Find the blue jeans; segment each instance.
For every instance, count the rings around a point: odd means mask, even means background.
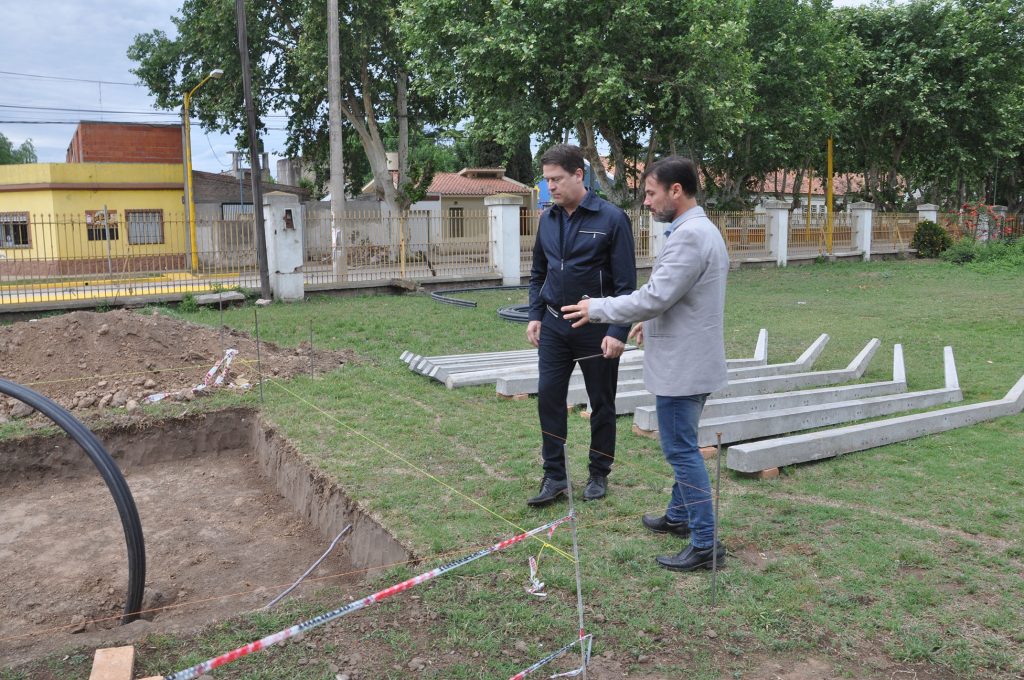
[[[706,466],[698,447],[698,422],[708,394],[687,396],[656,396],[656,406],[661,444],[666,459],[673,469],[675,481],[666,515],[671,522],[687,521],[691,530],[691,540],[694,548],[710,548],[713,544],[715,520],[710,481]]]

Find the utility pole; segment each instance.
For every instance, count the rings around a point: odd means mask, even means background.
[[[345,235],[343,227],[345,214],[345,183],[344,179],[340,68],[340,26],[338,0],[327,0],[328,8],[328,37],[329,59],[328,69],[330,177],[332,258],[334,274],[339,281],[347,278],[347,257]]]
[[[250,146],[252,192],[257,243],[257,251],[261,290],[261,297],[268,300],[272,297],[268,270],[266,234],[262,209],[263,205],[260,162],[260,149],[256,114],[252,95],[250,66],[247,39],[245,7],[244,0],[235,0],[238,38],[243,82],[243,89],[248,126],[248,134]]]

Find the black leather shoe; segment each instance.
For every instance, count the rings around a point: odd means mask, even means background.
[[[711,570],[713,562],[713,547],[703,549],[695,548],[692,544],[675,556],[656,556],[657,563],[663,568],[674,571],[687,572],[703,569]],[[722,567],[726,552],[724,547],[720,542],[717,547],[717,566]]]
[[[602,475],[591,475],[583,492],[583,497],[585,501],[596,500],[602,498],[607,494],[607,477]]]
[[[568,485],[566,480],[554,480],[546,476],[542,480],[539,493],[526,501],[527,505],[533,507],[539,507],[547,504],[566,494]]]
[[[653,532],[658,533],[668,533],[683,538],[689,537],[690,533],[690,529],[686,521],[675,522],[669,521],[666,515],[645,514],[642,518],[642,523],[644,527]]]

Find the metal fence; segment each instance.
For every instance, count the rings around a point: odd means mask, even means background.
[[[396,278],[420,279],[493,273],[497,270],[492,258],[493,244],[487,210],[467,210],[455,215],[423,210],[389,214],[376,210],[347,210],[343,217],[332,222],[329,209],[317,207],[306,210],[304,223],[305,281],[312,285],[333,285],[346,282],[385,281]]]
[[[908,250],[920,218],[918,213],[892,213],[876,212],[872,217],[872,226],[871,247],[872,253],[887,253],[902,252]]]
[[[828,254],[827,231],[827,215],[813,212],[809,223],[806,212],[795,210],[789,214],[788,252],[789,257],[796,257]],[[855,251],[853,239],[853,216],[849,213],[836,211],[833,215],[832,232],[832,247],[831,254],[848,253]]]
[[[954,213],[947,212],[939,214],[939,223],[955,241],[964,238],[975,240],[988,240],[1009,239],[1013,240],[1024,237],[1024,222],[1017,213],[1003,214],[985,210],[977,210],[972,213],[965,211]]]
[[[716,211],[708,211],[707,215],[718,228],[726,244],[731,259],[735,260],[768,258],[772,256],[769,250],[767,214],[751,211],[738,211],[734,212]]]
[[[130,210],[120,215],[115,211],[98,211],[72,215],[51,215],[20,213],[0,213],[0,304],[61,302],[79,300],[114,301],[120,297],[207,292],[222,288],[258,285],[252,220],[214,220],[197,223],[194,250],[191,245],[184,213],[168,214],[160,210]]]

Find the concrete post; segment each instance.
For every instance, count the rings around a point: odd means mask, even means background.
[[[488,219],[490,227],[491,259],[502,278],[502,285],[511,286],[520,284],[520,208],[523,203],[523,196],[508,194],[498,194],[485,197],[484,202],[488,210]]]
[[[1008,207],[1001,205],[993,205],[992,210],[995,216],[995,225],[990,225],[989,234],[997,239],[1003,238],[1002,228],[1003,229],[1008,212]]]
[[[853,216],[853,240],[856,247],[861,250],[863,261],[869,261],[871,253],[874,203],[860,201],[851,204],[850,209]]]
[[[931,221],[938,223],[938,214],[939,206],[932,204],[920,204],[917,206],[918,218],[918,222]]]
[[[303,219],[298,196],[282,192],[269,192],[263,196],[263,214],[268,234],[267,245],[267,259],[271,288],[275,299],[287,301],[300,301],[304,299],[303,252]]]
[[[767,239],[770,253],[776,260],[778,266],[786,266],[788,254],[788,230],[789,202],[769,199],[762,204],[765,212],[768,217],[767,221],[768,235]]]

